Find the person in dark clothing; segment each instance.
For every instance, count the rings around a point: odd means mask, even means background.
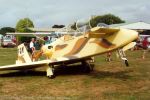
[[[35,50],[40,50],[41,46],[41,45],[39,41],[40,40],[36,40],[34,44]]]

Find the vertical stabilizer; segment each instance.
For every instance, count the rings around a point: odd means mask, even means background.
[[[16,60],[16,64],[27,63],[33,62],[32,61],[26,48],[24,44],[20,44],[18,47],[18,59]]]

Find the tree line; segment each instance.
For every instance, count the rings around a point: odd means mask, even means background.
[[[0,29],[0,34],[4,34],[8,32],[28,32],[26,33],[30,32],[34,32],[28,28],[34,28],[34,24],[32,20],[28,18],[22,18],[24,19],[20,19],[17,23],[15,28],[9,27],[4,27]],[[104,14],[106,15],[102,15],[92,16],[92,17],[90,21],[91,26],[93,27],[97,26],[98,23],[104,23],[108,25],[122,23],[126,22],[119,17],[112,14]],[[65,27],[65,25],[53,25],[52,28],[61,28]],[[76,30],[76,22],[74,22],[71,27],[71,28]]]

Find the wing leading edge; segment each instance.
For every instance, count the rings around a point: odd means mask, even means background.
[[[53,61],[47,60],[42,60],[44,61],[40,61],[28,63],[17,64],[4,66],[0,66],[0,70],[2,71],[3,70],[23,70],[36,68],[41,67],[47,66],[48,64],[49,63]]]
[[[64,63],[77,62],[83,59],[86,59],[84,58],[72,58],[68,57],[70,58],[66,57],[60,57],[60,58],[52,60],[46,60],[38,61],[27,63],[16,64],[12,65],[0,66],[0,71],[9,70],[23,70],[32,69],[40,67],[49,67],[51,65],[56,65]]]

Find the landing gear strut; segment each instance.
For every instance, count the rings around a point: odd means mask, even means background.
[[[54,74],[55,70],[54,66],[49,66],[47,69],[47,77],[51,79],[55,78],[55,72]]]
[[[129,64],[125,54],[123,50],[122,49],[118,49],[118,53],[120,57],[128,68]]]

